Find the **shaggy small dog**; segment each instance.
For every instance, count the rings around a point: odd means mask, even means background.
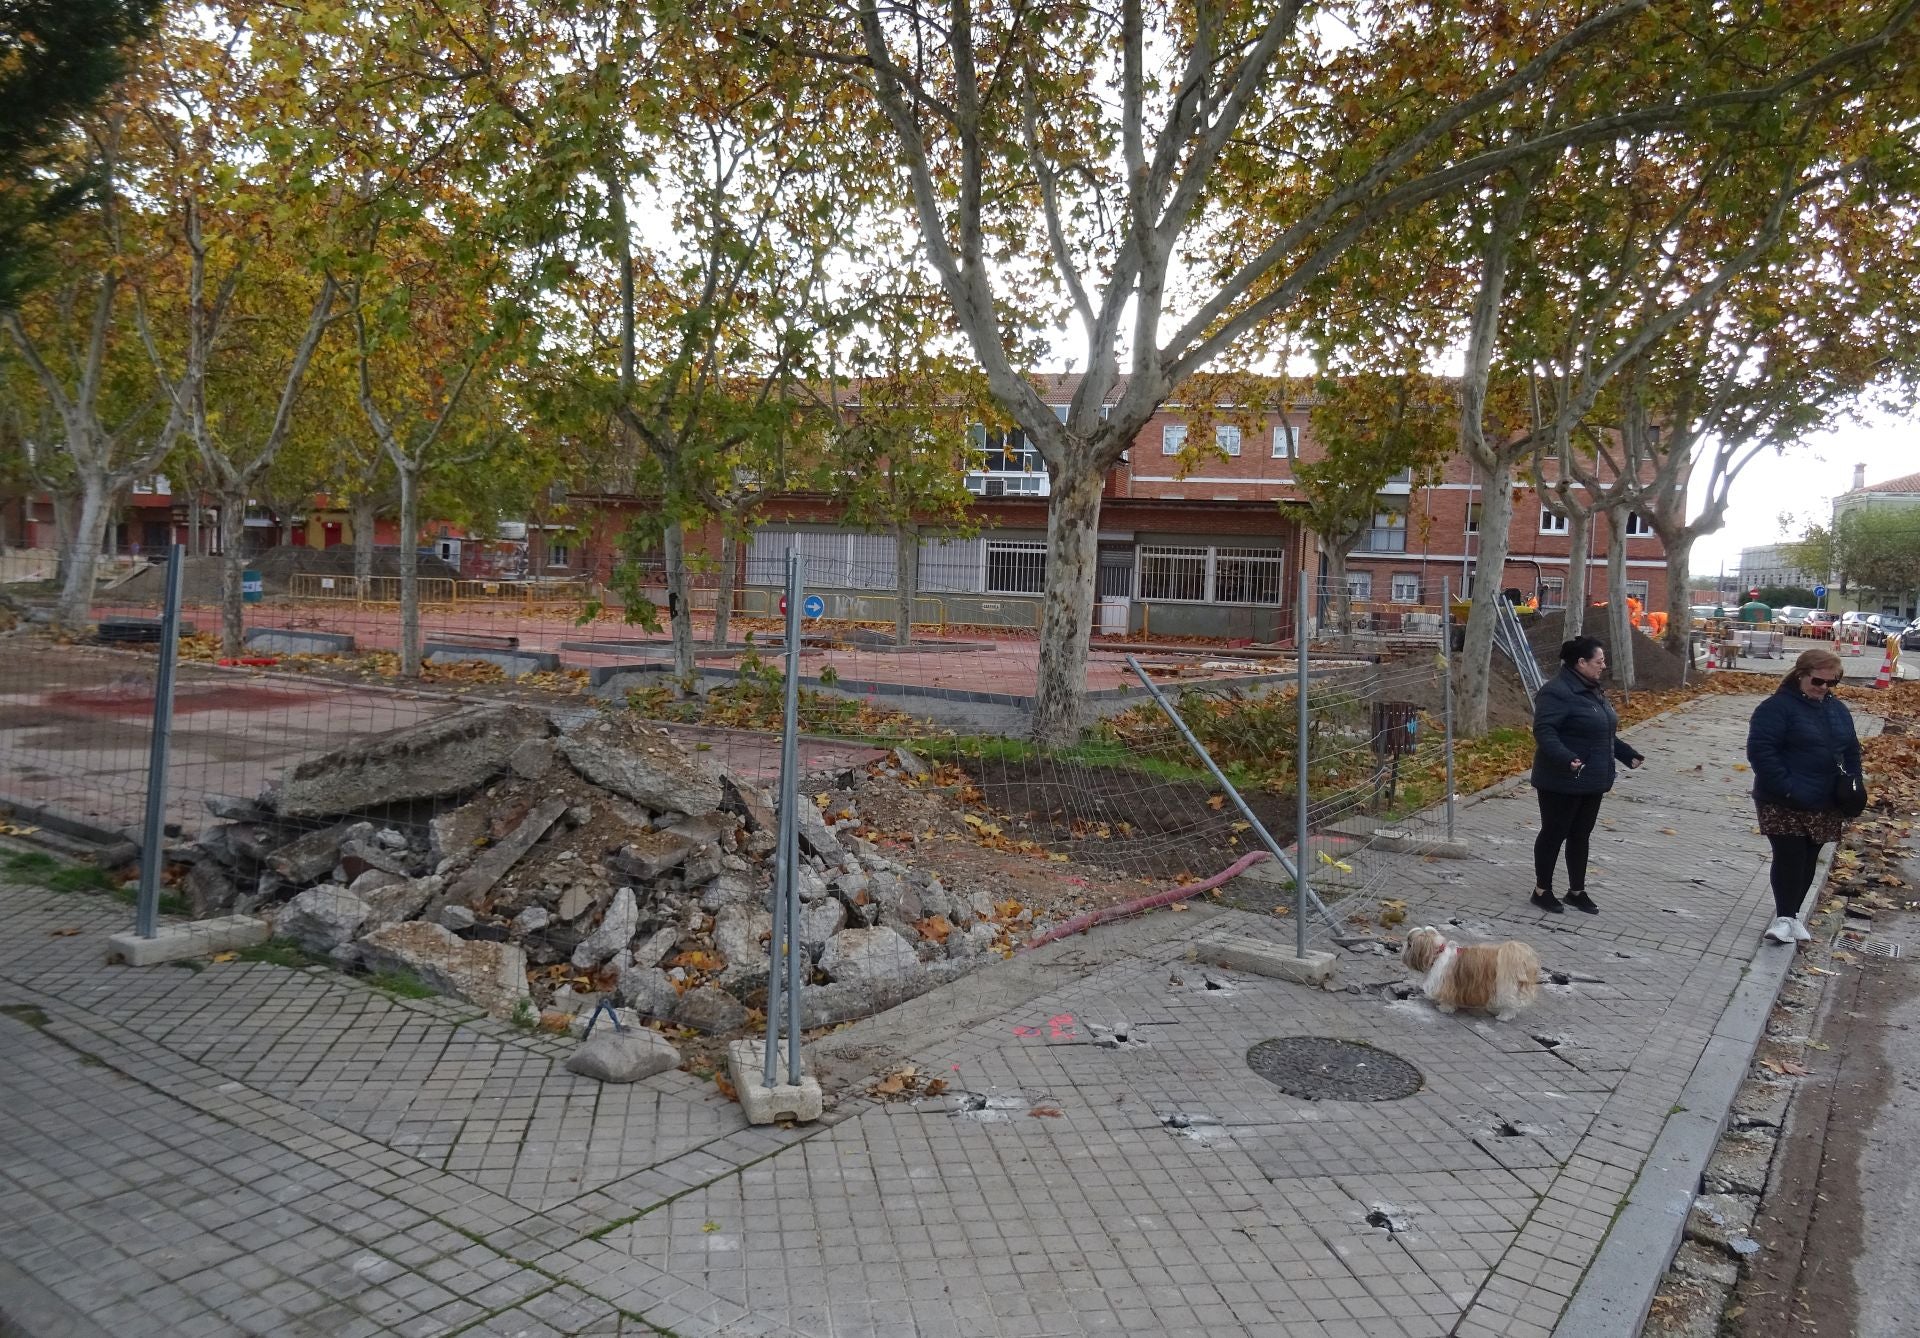
[[[1421,990],[1445,1013],[1461,1008],[1491,1011],[1498,1020],[1509,1020],[1536,998],[1540,965],[1533,948],[1517,940],[1496,944],[1452,944],[1435,928],[1429,926],[1410,930],[1400,958],[1406,966],[1422,975]]]

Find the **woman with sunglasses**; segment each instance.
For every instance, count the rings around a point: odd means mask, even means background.
[[[1803,942],[1811,937],[1799,918],[1823,844],[1838,840],[1846,819],[1835,800],[1835,778],[1843,772],[1859,781],[1862,775],[1861,751],[1850,712],[1831,692],[1844,675],[1840,659],[1831,649],[1815,648],[1802,652],[1778,689],[1762,702],[1751,717],[1746,752],[1754,777],[1753,793],[1760,829],[1772,846],[1771,883],[1777,915],[1765,936],[1779,943]]]

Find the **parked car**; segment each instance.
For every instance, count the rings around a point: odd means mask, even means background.
[[[1805,606],[1782,605],[1775,608],[1774,613],[1775,621],[1783,625],[1784,629],[1789,632],[1798,632],[1803,625],[1807,616],[1816,611]]]
[[[1836,619],[1832,612],[1825,610],[1811,610],[1798,628],[1800,636],[1818,639],[1831,639]]]
[[[1913,650],[1920,649],[1920,617],[1905,626],[1900,635],[1900,645],[1902,650]]]
[[[1906,626],[1904,621],[1891,615],[1859,611],[1848,611],[1841,616],[1839,627],[1843,633],[1863,635],[1868,642],[1883,641],[1886,637],[1904,634]]]

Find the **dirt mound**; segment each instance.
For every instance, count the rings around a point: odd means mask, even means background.
[[[1684,660],[1636,629],[1632,634],[1632,641],[1636,688],[1651,691],[1671,690],[1683,685]],[[1549,610],[1525,621],[1526,636],[1547,674],[1559,672],[1559,648],[1565,640],[1565,610]],[[1582,634],[1595,638],[1607,649],[1609,663],[1617,661],[1604,606],[1597,605],[1588,611]],[[1611,685],[1619,686],[1616,678]]]

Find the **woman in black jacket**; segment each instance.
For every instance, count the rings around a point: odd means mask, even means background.
[[[1838,840],[1846,819],[1836,803],[1834,791],[1837,776],[1862,777],[1861,750],[1849,710],[1830,693],[1844,675],[1840,659],[1831,649],[1815,648],[1802,653],[1778,689],[1761,703],[1751,717],[1746,752],[1754,777],[1753,793],[1760,829],[1772,846],[1771,882],[1777,915],[1765,936],[1782,944],[1811,938],[1799,918],[1824,843]]]
[[[1589,842],[1603,796],[1614,785],[1616,760],[1633,769],[1641,765],[1643,756],[1617,737],[1618,717],[1598,685],[1606,670],[1606,648],[1595,638],[1580,636],[1564,643],[1559,653],[1563,668],[1536,695],[1533,730],[1537,743],[1531,777],[1539,802],[1542,828],[1533,848],[1536,878],[1531,903],[1545,912],[1562,913],[1563,903],[1552,891],[1555,862],[1564,843],[1569,892],[1563,904],[1593,915],[1599,908],[1585,890]]]

